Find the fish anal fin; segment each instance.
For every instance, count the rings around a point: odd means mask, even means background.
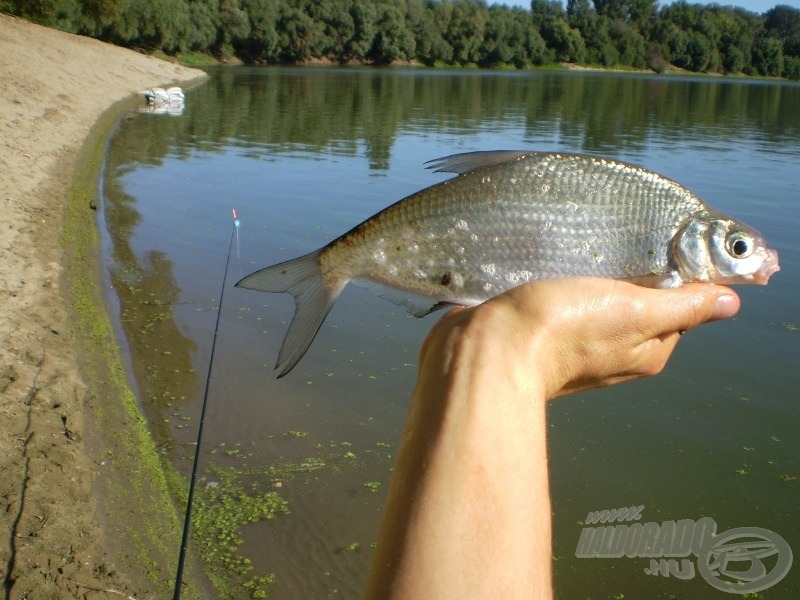
[[[413,316],[420,318],[444,308],[455,305],[463,305],[459,302],[455,301],[443,300],[420,294],[404,290],[400,290],[368,279],[355,279],[354,283],[371,291],[377,295],[395,304],[404,308]]]

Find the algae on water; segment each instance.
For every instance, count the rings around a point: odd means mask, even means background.
[[[241,472],[232,468],[216,468],[213,473],[219,480],[207,484],[197,490],[197,499],[193,511],[193,536],[195,549],[203,560],[204,569],[222,598],[239,598],[243,587],[254,598],[267,598],[267,587],[276,580],[274,574],[263,574],[251,575],[253,568],[250,560],[239,553],[239,546],[244,542],[237,531],[246,524],[269,520],[288,512],[288,503],[275,491],[259,492],[252,485],[248,491]]]

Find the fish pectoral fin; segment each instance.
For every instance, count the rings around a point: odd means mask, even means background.
[[[400,290],[371,280],[363,279],[357,279],[352,282],[359,286],[367,289],[379,296],[393,303],[406,309],[409,313],[418,318],[421,318],[431,313],[451,305],[455,305],[459,303],[438,299],[404,290]]]
[[[434,159],[425,163],[427,169],[433,169],[437,172],[454,173],[462,175],[480,168],[492,166],[516,160],[533,153],[528,151],[496,150],[498,151],[482,151],[456,154],[440,158]]]
[[[670,271],[662,274],[656,274],[637,277],[625,278],[621,280],[644,287],[659,289],[668,289],[678,287],[684,283],[680,275],[674,271]]]

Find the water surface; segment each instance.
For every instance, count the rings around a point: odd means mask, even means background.
[[[340,69],[212,69],[210,82],[188,92],[181,117],[132,114],[123,120],[111,143],[105,182],[105,223],[113,244],[106,258],[145,411],[157,438],[182,472],[188,474],[232,225],[230,209],[238,209],[242,225],[233,241],[206,420],[201,485],[219,480],[218,467],[235,467],[255,491],[276,491],[289,502],[290,514],[240,528],[241,550],[259,573],[276,573],[271,598],[355,597],[362,593],[399,436],[415,378],[418,349],[437,315],[417,321],[392,304],[352,285],[345,290],[304,359],[288,376],[277,381],[271,372],[294,306],[291,297],[236,290],[231,284],[255,269],[314,250],[399,198],[448,177],[424,169],[422,162],[456,152],[505,148],[598,153],[642,165],[686,184],[718,210],[735,215],[762,232],[781,257],[781,270],[766,287],[739,287],[743,307],[737,318],[687,334],[663,376],[558,400],[550,406],[550,451],[554,520],[555,584],[561,598],[710,598],[716,593],[698,576],[689,581],[644,575],[648,559],[577,559],[574,554],[587,512],[643,504],[645,522],[714,517],[721,531],[747,525],[775,530],[799,553],[800,449],[798,394],[800,383],[800,278],[798,274],[800,127],[800,85],[773,82],[581,73],[507,73]],[[796,568],[765,598],[787,598],[800,586]]]

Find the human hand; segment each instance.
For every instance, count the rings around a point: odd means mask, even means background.
[[[432,329],[421,350],[419,377],[401,441],[367,593],[367,598],[497,598],[552,598],[551,573],[552,561],[546,413],[546,399],[580,390],[604,386],[661,372],[682,333],[702,323],[733,316],[739,308],[738,296],[729,288],[705,284],[689,284],[670,290],[656,290],[614,280],[572,278],[531,283],[511,290],[476,307],[449,311]]]
[[[732,317],[739,310],[739,298],[729,287],[695,283],[668,290],[651,289],[616,280],[588,278],[567,278],[532,283],[517,287],[476,307],[451,311],[436,325],[422,350],[422,364],[430,350],[438,345],[446,352],[454,352],[464,336],[487,346],[483,356],[493,364],[485,366],[502,371],[519,387],[533,387],[549,398],[657,374],[664,368],[682,333],[706,322]]]

